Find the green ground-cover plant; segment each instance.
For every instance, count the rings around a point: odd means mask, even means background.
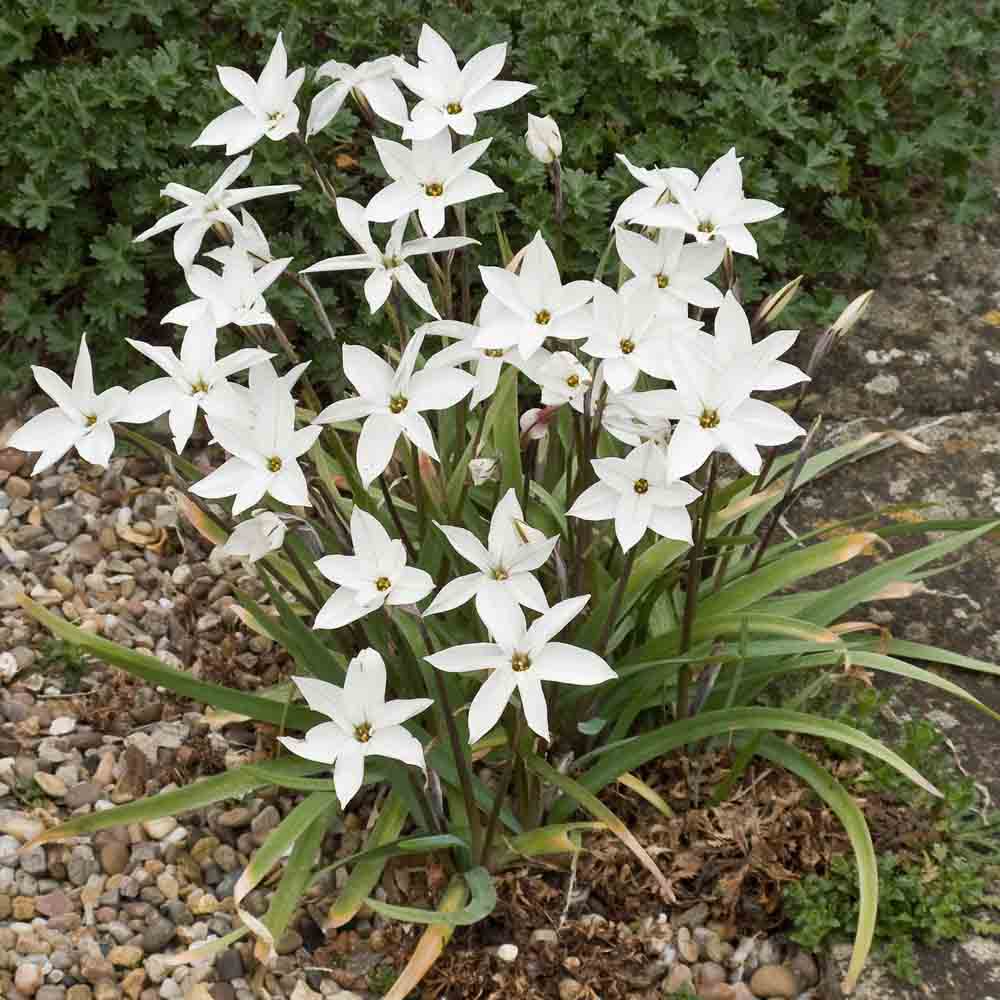
[[[926,719],[905,722],[889,739],[898,753],[937,785],[942,797],[933,800],[910,784],[901,784],[898,773],[874,761],[848,787],[859,796],[888,795],[913,810],[908,832],[913,846],[879,855],[880,904],[874,941],[896,976],[915,985],[922,980],[914,946],[962,938],[971,933],[998,933],[996,919],[983,919],[984,911],[997,909],[1000,899],[988,890],[1000,872],[1000,813],[985,806],[973,779],[959,773],[940,730]],[[813,874],[785,888],[784,905],[792,924],[791,938],[813,951],[856,932],[859,913],[856,873],[849,857],[841,855],[824,874]],[[871,711],[886,700],[872,692],[873,697],[849,701],[851,719],[860,730],[884,736],[887,725]]]
[[[258,79],[224,66],[219,78],[232,96],[216,118],[201,117],[198,143],[226,147],[201,188],[169,182],[160,217],[135,238],[139,247],[169,240],[193,298],[168,314],[184,330],[179,351],[135,339],[128,342],[165,373],[131,391],[117,385],[97,394],[88,340],[82,337],[71,385],[41,366],[33,376],[55,404],[14,431],[9,446],[40,453],[34,472],[52,469],[69,451],[106,466],[120,435],[171,471],[182,513],[207,539],[256,568],[269,601],[238,595],[244,624],[281,645],[295,662],[293,681],[253,694],[214,683],[88,632],[23,595],[21,605],[57,637],[153,685],[278,729],[277,755],[149,798],[71,820],[43,834],[38,843],[200,808],[272,784],[304,794],[253,857],[233,891],[240,927],[206,947],[210,954],[251,933],[265,963],[313,880],[344,866],[351,873],[328,910],[328,927],[345,926],[365,905],[381,917],[428,927],[389,995],[400,1000],[419,982],[456,928],[483,920],[496,905],[495,874],[528,858],[578,853],[588,832],[605,829],[621,840],[670,898],[666,874],[599,794],[621,778],[643,794],[635,769],[672,750],[731,738],[740,749],[731,781],[755,754],[801,777],[843,822],[856,860],[860,900],[848,989],[858,977],[875,932],[879,869],[864,815],[850,793],[819,760],[780,737],[793,732],[843,744],[894,769],[933,798],[942,794],[912,763],[852,723],[809,708],[810,693],[847,666],[917,680],[1000,717],[949,679],[915,664],[930,661],[995,674],[998,666],[858,629],[856,608],[894,586],[917,583],[940,561],[998,528],[997,519],[896,524],[886,511],[782,541],[773,528],[799,489],[893,446],[897,438],[877,431],[826,449],[796,421],[808,380],[861,319],[872,293],[862,295],[813,341],[808,373],[780,360],[799,331],[768,331],[800,289],[795,279],[747,312],[735,292],[760,235],[783,210],[747,184],[735,148],[727,147],[700,176],[689,169],[632,170],[638,185],[616,208],[616,227],[594,222],[596,272],[565,249],[563,140],[555,122],[529,116],[526,140],[552,219],[527,242],[493,215],[482,133],[491,111],[522,99],[527,85],[498,78],[507,56],[502,43],[474,54],[460,70],[450,45],[427,24],[420,31],[417,66],[394,59],[356,75],[342,94],[373,119],[375,151],[387,177],[365,205],[351,198],[349,167],[334,171],[315,157],[315,134],[338,126],[330,92],[313,100],[306,120],[296,103],[303,79],[278,35]],[[279,196],[350,236],[360,251],[290,269],[282,237],[232,209],[273,204]],[[342,368],[356,394],[320,391],[271,307],[273,282],[289,276],[324,337],[313,357]],[[394,337],[381,356],[354,342],[356,328],[340,326],[344,344],[329,342],[331,320],[315,285],[347,287],[360,269],[369,308],[388,316]],[[433,910],[387,903],[371,895],[391,857],[433,854],[450,877]],[[318,855],[332,818],[372,784],[387,789],[362,852],[329,865]],[[305,196],[297,183],[248,186],[240,180],[256,155],[275,146],[297,150],[296,173],[319,193]],[[207,475],[183,456],[201,411],[226,460]],[[879,539],[932,530],[936,539],[906,554],[872,559]],[[285,859],[281,880],[262,919],[241,903]],[[475,272],[469,235],[492,231],[500,250]],[[809,675],[811,684],[790,697],[762,704],[774,682]],[[173,449],[130,428],[167,414]],[[253,345],[217,357],[220,329]],[[820,582],[826,569],[862,566],[837,584]],[[399,85],[422,98],[410,108]]]
[[[613,154],[625,151],[638,164],[709,163],[725,143],[748,155],[749,179],[765,198],[780,191],[790,206],[786,217],[761,236],[769,283],[802,271],[808,276],[799,319],[833,315],[823,275],[855,275],[866,265],[884,226],[943,199],[964,219],[988,203],[989,187],[969,172],[998,135],[993,104],[1000,12],[997,1],[946,7],[935,0],[882,0],[878,2],[733,0],[704,3],[547,0],[539,3],[366,0],[261,0],[249,6],[232,0],[145,0],[139,3],[13,0],[0,11],[0,90],[9,96],[0,124],[0,332],[5,343],[0,390],[22,382],[28,360],[69,358],[84,329],[95,339],[98,366],[110,379],[135,379],[121,336],[146,334],[178,295],[165,246],[130,247],[131,238],[160,207],[159,190],[184,165],[184,182],[196,187],[212,179],[210,159],[185,152],[207,113],[223,110],[224,96],[203,86],[212,64],[250,66],[280,27],[303,64],[315,68],[332,55],[352,65],[380,54],[410,49],[422,20],[447,25],[457,51],[468,53],[494,39],[510,40],[514,75],[539,84],[536,113],[556,115],[566,134],[564,252],[573,271],[593,273],[612,206],[631,183]],[[476,235],[489,237],[495,211],[514,245],[522,245],[549,211],[540,166],[517,154],[521,118],[501,110],[487,162],[501,189],[532,188],[522,199],[496,195],[475,222]],[[345,237],[318,211],[321,195],[307,192],[294,216],[280,204],[266,207],[261,222],[289,254],[308,261],[343,251]],[[317,139],[316,154],[331,167],[343,165],[342,192],[364,202],[374,189],[374,163],[362,117],[347,112]],[[321,290],[331,312],[351,324],[353,338],[385,336],[384,320],[370,321],[355,289]],[[280,285],[274,296],[278,312],[302,325],[295,342],[310,356],[321,333],[294,286]],[[259,152],[252,173],[255,184],[292,173],[293,153],[277,145]],[[740,276],[748,298],[757,299],[762,270],[753,265]]]

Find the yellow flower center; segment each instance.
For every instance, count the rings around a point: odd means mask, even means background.
[[[405,397],[400,395],[391,397],[389,404],[390,413],[398,414],[404,411],[408,404],[408,399]]]
[[[444,187],[442,183],[438,182],[432,182],[424,185],[425,194],[430,197],[439,197],[443,195]]]
[[[505,350],[501,348],[491,348],[483,350],[486,357],[498,359],[503,357],[505,353]]]
[[[497,567],[493,572],[493,576],[495,580],[500,581],[504,581],[509,579],[509,574],[505,569]]]
[[[391,585],[391,581],[386,576],[380,576],[375,582],[376,589],[380,592],[384,592],[390,589]]]
[[[708,221],[704,221],[698,225],[698,232],[703,233],[710,234],[715,231],[715,227],[713,223]]]
[[[267,460],[266,465],[268,471],[272,473],[276,473],[280,471],[282,467],[282,459],[277,456],[272,456]]]
[[[570,374],[566,379],[566,383],[569,387],[574,389],[578,387],[580,383],[580,377],[576,374]]]
[[[702,428],[709,429],[718,427],[720,423],[720,418],[717,410],[713,409],[704,409],[699,419],[699,423]]]
[[[204,393],[208,391],[209,387],[205,380],[202,378],[191,385],[191,394],[196,395],[200,393]]]
[[[620,349],[623,355],[629,355],[635,350],[635,343],[630,339],[627,338],[620,341]]]
[[[529,669],[531,665],[531,661],[528,655],[524,653],[517,652],[512,655],[511,662],[512,669],[516,672],[523,672]]]
[[[649,488],[649,482],[644,478],[640,478],[634,482],[634,492],[641,495],[647,493]]]
[[[86,414],[85,419],[86,425],[89,427],[95,425],[97,422],[97,416],[93,414]]]
[[[461,103],[457,102],[452,102],[446,105],[446,111],[451,115],[456,115],[461,113],[463,109]]]
[[[404,262],[399,256],[387,255],[383,258],[384,267],[388,269],[394,269],[399,267]]]
[[[366,722],[355,727],[354,736],[357,741],[363,743],[367,743],[371,738],[373,734],[371,725]]]
[[[551,315],[549,311],[544,308],[536,313],[535,318],[535,322],[540,325],[547,325],[551,319]]]
[[[657,286],[661,289],[668,287],[670,282],[669,276],[661,273],[656,276]]]

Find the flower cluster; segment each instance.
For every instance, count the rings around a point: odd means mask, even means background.
[[[131,392],[115,387],[96,395],[84,339],[71,388],[45,368],[34,368],[37,382],[56,404],[17,430],[9,444],[42,453],[35,471],[50,467],[74,446],[86,461],[106,465],[114,446],[113,423],[143,423],[166,415],[177,453],[184,451],[202,413],[211,437],[228,455],[218,468],[189,485],[190,494],[207,502],[232,498],[230,536],[224,551],[275,567],[306,508],[319,508],[321,545],[342,547],[305,566],[300,549],[290,549],[298,579],[323,596],[316,603],[313,628],[336,631],[353,654],[343,688],[306,676],[295,680],[308,705],[331,720],[282,743],[295,754],[334,766],[335,791],[345,805],[362,785],[365,757],[374,753],[424,768],[423,748],[410,720],[433,703],[427,697],[386,702],[386,663],[364,640],[370,616],[416,615],[425,634],[426,663],[438,671],[486,674],[468,704],[469,739],[478,742],[510,711],[541,739],[551,739],[545,684],[598,685],[616,676],[604,654],[556,640],[588,607],[589,595],[574,596],[559,551],[562,536],[532,528],[528,507],[540,494],[531,481],[536,456],[561,433],[575,462],[555,484],[571,522],[612,522],[608,535],[630,559],[647,534],[692,543],[691,505],[698,501],[704,466],[726,454],[750,474],[761,471],[761,449],[789,442],[804,432],[785,411],[754,396],[806,380],[805,372],[779,359],[797,338],[792,330],[757,339],[734,291],[711,280],[734,254],[757,255],[748,225],[774,217],[781,208],[744,195],[741,162],[732,148],[699,176],[687,168],[626,166],[641,186],[618,209],[610,225],[624,279],[618,287],[596,280],[564,280],[556,253],[541,232],[505,266],[479,266],[484,293],[477,312],[452,308],[452,258],[478,244],[465,234],[466,205],[500,190],[480,166],[492,140],[473,140],[486,113],[524,98],[532,86],[500,79],[507,46],[492,45],[461,65],[446,40],[424,25],[414,65],[392,55],[355,67],[328,61],[316,77],[333,81],[314,98],[302,135],[296,101],[306,70],[292,71],[280,34],[258,79],[236,68],[219,67],[219,81],[239,104],[207,125],[193,145],[221,146],[235,158],[206,193],[170,183],[162,193],[183,205],[136,237],[137,241],[174,229],[174,253],[194,298],[162,318],[183,328],[180,350],[128,340],[165,373]],[[325,259],[292,273],[245,208],[238,219],[232,209],[255,198],[298,192],[298,184],[234,188],[261,139],[306,141],[332,121],[349,96],[374,124],[379,119],[402,134],[373,140],[389,182],[364,205],[335,193],[327,180],[320,182],[359,253]],[[313,289],[306,275],[366,270],[364,290],[371,311],[388,310],[402,342],[390,362],[364,346],[343,345],[343,373],[355,392],[324,407],[306,379],[300,403],[294,391],[306,365],[278,374],[275,351],[253,346],[216,358],[219,329],[245,329],[256,343],[288,344],[264,296],[281,276]],[[533,400],[521,420],[525,481],[493,483],[515,457],[482,447],[499,419],[490,407],[507,372]],[[554,120],[529,115],[526,150],[545,165],[558,202],[562,140]],[[425,531],[415,547],[405,533],[390,481],[399,463],[410,469],[401,482]],[[438,616],[457,617],[480,633],[477,641],[448,644]],[[406,329],[403,294],[432,320],[411,333]],[[425,516],[431,483],[439,490],[435,532]],[[357,434],[353,458],[341,437]],[[391,223],[383,242],[370,227]],[[222,245],[202,252],[210,232]],[[332,453],[337,470],[327,486]]]

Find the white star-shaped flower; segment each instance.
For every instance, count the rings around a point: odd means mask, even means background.
[[[524,517],[515,490],[511,487],[497,505],[491,519],[487,549],[468,529],[440,524],[436,525],[446,536],[454,549],[477,568],[477,572],[461,576],[448,582],[439,592],[423,614],[428,615],[451,610],[475,598],[477,611],[482,618],[484,605],[498,601],[512,601],[539,612],[545,612],[549,606],[543,589],[532,573],[546,562],[558,542],[558,536],[529,542],[525,532]]]
[[[435,668],[449,672],[491,671],[474,697],[469,710],[470,742],[475,743],[495,726],[514,692],[518,691],[525,720],[534,733],[549,740],[548,712],[542,685],[543,681],[595,686],[617,676],[608,664],[593,651],[551,640],[587,605],[589,595],[563,600],[551,608],[528,627],[523,613],[518,605],[505,601],[483,606],[483,619],[493,638],[494,642],[459,645],[425,657]]]
[[[58,374],[42,366],[31,366],[36,383],[57,405],[38,414],[13,433],[7,442],[10,447],[29,452],[41,452],[31,474],[37,474],[49,468],[74,447],[83,459],[95,465],[107,466],[116,444],[111,421],[129,422],[127,411],[129,392],[121,387],[112,387],[99,394],[95,394],[91,359],[84,334],[81,339],[72,385],[68,386]]]
[[[238,423],[242,419],[244,408],[241,398],[227,380],[229,376],[270,359],[274,355],[260,348],[240,349],[224,358],[216,360],[217,331],[210,321],[203,320],[186,328],[179,359],[170,347],[151,345],[127,338],[127,342],[166,372],[168,376],[150,380],[131,392],[127,408],[129,419],[138,423],[148,422],[166,412],[176,451],[180,455],[190,438],[199,408],[216,417]]]
[[[285,523],[280,516],[270,511],[256,511],[253,516],[237,524],[227,540],[218,550],[221,554],[229,556],[242,556],[252,563],[281,548],[287,530]]]
[[[445,129],[430,139],[413,141],[411,150],[397,142],[376,137],[374,141],[383,166],[392,182],[376,194],[366,206],[366,219],[375,222],[392,222],[412,212],[418,212],[421,226],[428,237],[434,237],[444,228],[446,207],[495,193],[501,190],[486,174],[470,169],[493,140],[487,139],[464,146],[452,153],[451,133]]]
[[[774,218],[784,210],[780,207],[762,199],[748,199],[744,196],[740,160],[736,155],[735,148],[731,148],[726,154],[715,161],[695,186],[681,181],[672,185],[671,189],[676,199],[676,204],[661,204],[636,216],[635,220],[643,225],[679,229],[693,236],[700,243],[721,239],[734,253],[757,257],[757,243],[747,228],[747,224]]]
[[[643,186],[624,199],[617,211],[611,227],[633,221],[658,205],[676,202],[673,192],[674,185],[680,182],[692,187],[697,186],[698,178],[694,172],[684,168],[673,167],[663,168],[643,168],[632,164],[624,154],[615,154],[634,178]]]
[[[292,506],[311,506],[306,480],[298,460],[312,445],[322,431],[321,427],[311,425],[295,430],[295,401],[279,382],[272,382],[255,402],[251,425],[239,424],[207,415],[210,429],[218,443],[232,456],[222,466],[191,486],[191,492],[204,498],[213,499],[235,496],[232,512],[235,516],[255,505],[267,494],[282,503]]]
[[[176,260],[185,270],[189,267],[198,253],[205,234],[218,221],[235,231],[241,225],[231,210],[237,205],[256,198],[298,191],[301,186],[294,184],[259,186],[230,191],[230,187],[251,163],[252,154],[246,154],[233,161],[206,193],[202,193],[177,183],[168,183],[160,194],[180,202],[185,206],[166,215],[151,227],[134,238],[133,242],[140,242],[177,226],[173,246]]]
[[[591,315],[586,306],[593,296],[593,282],[584,280],[562,284],[555,258],[539,231],[528,246],[517,275],[502,267],[480,266],[480,274],[488,292],[505,308],[491,314],[488,324],[484,324],[479,340],[480,346],[496,348],[517,346],[526,361],[540,348],[547,337],[562,339],[582,339],[591,333]]]
[[[185,272],[185,279],[197,298],[174,308],[164,316],[161,322],[187,326],[205,319],[216,327],[223,327],[231,323],[243,327],[255,325],[274,325],[274,320],[268,310],[263,294],[277,279],[293,258],[273,260],[255,269],[248,252],[238,246],[233,246],[226,257],[221,275],[202,265],[192,264]]]
[[[218,76],[224,88],[240,102],[239,106],[223,113],[207,125],[192,145],[226,145],[226,155],[233,155],[248,149],[263,137],[278,141],[285,138],[296,130],[299,114],[295,98],[304,80],[306,70],[301,68],[288,75],[287,70],[287,55],[280,31],[267,61],[257,81],[244,71],[233,67],[217,67]]]
[[[406,566],[406,550],[401,540],[391,538],[377,519],[355,506],[352,513],[350,528],[354,555],[327,555],[316,561],[317,570],[338,587],[317,614],[313,628],[336,629],[350,623],[386,605],[412,605],[426,597],[434,587],[433,578],[423,570]]]
[[[641,288],[654,296],[657,308],[664,308],[668,313],[679,305],[685,308],[689,303],[704,308],[716,308],[721,305],[723,296],[721,291],[705,279],[721,266],[726,246],[717,240],[703,245],[697,242],[685,244],[685,233],[677,229],[660,229],[655,240],[619,227],[616,233],[616,245],[619,257],[634,275],[626,284],[631,288]]]
[[[430,428],[421,411],[446,409],[456,403],[472,390],[476,383],[472,374],[450,367],[427,368],[415,373],[414,369],[424,336],[418,333],[412,336],[395,371],[371,350],[357,345],[345,345],[343,349],[344,374],[358,392],[358,397],[341,400],[325,408],[315,419],[316,424],[338,423],[366,418],[358,440],[357,467],[363,483],[366,487],[385,470],[391,460],[398,438],[402,434],[417,447],[436,460],[437,454]]]
[[[302,273],[367,269],[372,271],[363,288],[372,314],[380,309],[390,295],[394,282],[398,283],[412,300],[424,311],[437,318],[439,314],[433,302],[427,285],[417,275],[406,260],[414,256],[456,249],[479,242],[469,237],[423,238],[402,242],[410,216],[405,214],[394,223],[384,251],[379,249],[372,239],[364,207],[347,197],[338,197],[336,205],[341,223],[364,253],[327,258],[304,269]]]
[[[678,334],[670,339],[671,364],[675,389],[657,390],[657,399],[662,415],[678,421],[668,446],[668,458],[672,477],[680,477],[697,470],[714,451],[729,453],[748,473],[757,474],[763,463],[757,446],[785,444],[806,432],[784,411],[764,401],[750,398],[750,394],[765,377],[772,361],[767,355],[757,358],[758,364],[719,367],[715,352],[706,347],[705,334]]]
[[[622,392],[631,388],[641,372],[659,378],[669,378],[666,343],[674,331],[679,329],[696,330],[702,326],[701,322],[688,319],[686,307],[676,302],[660,313],[658,297],[652,289],[640,286],[626,286],[617,291],[601,283],[594,283],[593,319],[592,334],[582,346],[584,352],[601,360],[603,376],[612,392]]]
[[[549,352],[541,347],[520,367],[541,389],[541,403],[546,407],[569,405],[578,412],[583,413],[587,391],[591,389],[594,381],[591,371],[568,351]]]
[[[506,106],[518,100],[536,87],[528,84],[495,80],[505,63],[507,47],[504,43],[491,46],[479,52],[460,69],[451,46],[426,23],[422,29],[418,43],[418,64],[415,68],[400,59],[397,68],[398,75],[407,88],[421,98],[411,113],[411,121],[404,126],[403,138],[419,140],[428,139],[449,128],[462,135],[473,135],[476,129],[476,114]]]
[[[408,122],[408,112],[405,100],[396,83],[398,56],[386,56],[354,66],[331,60],[320,66],[316,73],[316,80],[329,79],[334,81],[313,98],[307,124],[307,137],[311,137],[325,127],[336,116],[350,92],[366,103],[377,116],[401,127]]]
[[[667,457],[662,448],[650,441],[634,449],[625,459],[614,458],[594,459],[592,465],[599,480],[580,495],[567,514],[586,520],[614,520],[616,536],[623,551],[627,551],[640,541],[648,527],[661,536],[691,543],[691,521],[687,506],[701,495],[693,487],[670,476]]]
[[[345,808],[361,788],[364,778],[365,757],[374,755],[393,759],[426,770],[422,744],[401,725],[433,704],[432,699],[386,700],[386,674],[384,662],[378,652],[370,648],[361,651],[349,664],[343,688],[315,678],[292,677],[311,709],[331,719],[308,729],[304,739],[280,736],[279,741],[293,754],[315,762],[334,765],[334,785],[341,807]]]

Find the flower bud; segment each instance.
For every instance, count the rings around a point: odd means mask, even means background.
[[[548,433],[550,422],[558,410],[557,406],[545,406],[547,407],[529,409],[522,414],[519,421],[522,439],[526,441],[537,441],[543,439]]]
[[[834,336],[841,338],[847,335],[854,326],[863,316],[867,309],[874,294],[874,290],[869,290],[856,298],[845,308],[830,329]]]
[[[500,476],[499,461],[495,458],[474,458],[469,463],[469,473],[473,485],[479,486],[493,480],[499,480]]]
[[[544,164],[549,164],[560,157],[562,152],[562,138],[558,125],[551,116],[539,117],[528,114],[528,129],[525,135],[526,145],[530,153],[535,159]]]
[[[776,292],[769,296],[760,304],[753,320],[753,329],[759,329],[763,326],[776,320],[781,313],[797,294],[804,275],[799,275]]]

